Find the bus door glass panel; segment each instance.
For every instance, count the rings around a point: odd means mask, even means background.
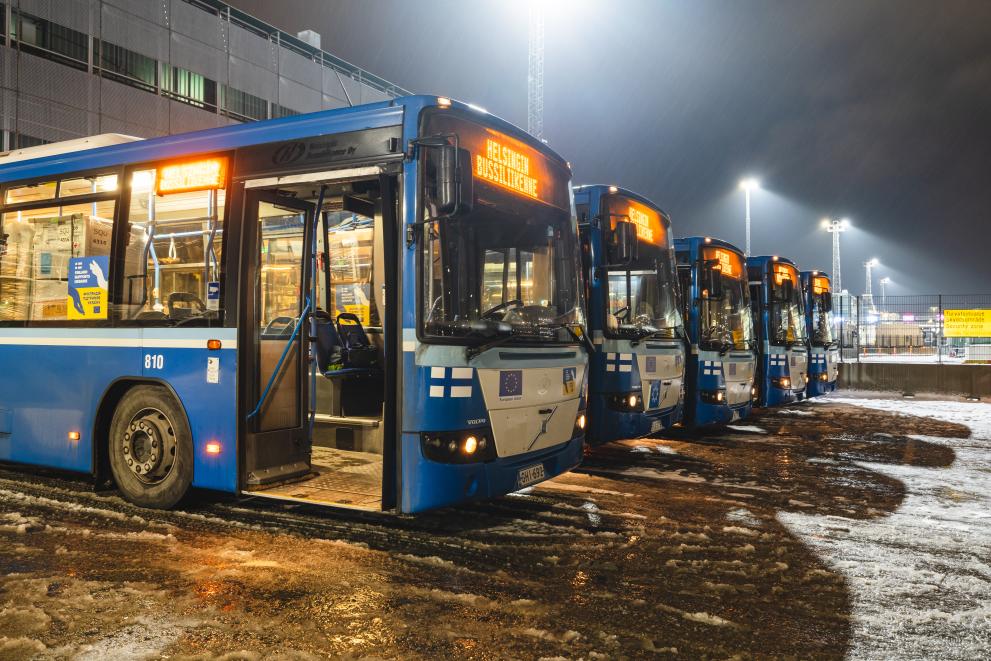
[[[302,311],[305,253],[306,211],[283,207],[261,200],[258,204],[257,222],[258,242],[256,293],[258,340],[258,372],[259,398],[270,380],[288,346],[288,352],[260,411],[258,432],[295,428],[301,426],[300,354],[298,341],[288,344]]]
[[[324,246],[323,232],[318,233],[318,250],[321,259],[329,259],[330,285],[330,314],[334,319],[341,313],[355,314],[365,328],[382,328],[378,300],[373,289],[375,238],[375,220],[368,216],[348,211],[328,211],[325,216],[328,227],[329,251]],[[318,276],[320,305],[326,300],[324,290],[326,286],[322,264]]]

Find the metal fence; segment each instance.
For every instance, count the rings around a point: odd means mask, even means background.
[[[833,319],[843,362],[958,364],[991,364],[991,295],[948,295],[944,294],[897,296],[862,295],[856,296],[838,294],[833,297]]]

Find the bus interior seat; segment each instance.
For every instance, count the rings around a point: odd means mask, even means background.
[[[378,348],[372,344],[361,323],[360,319],[354,313],[339,313],[336,319],[336,330],[341,342],[344,368],[375,368],[378,356]]]

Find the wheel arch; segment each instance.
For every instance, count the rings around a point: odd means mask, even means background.
[[[164,387],[174,399],[189,425],[189,417],[183,402],[174,388],[168,381],[159,378],[128,376],[117,378],[108,385],[101,396],[94,418],[92,440],[92,473],[98,484],[113,479],[110,467],[109,450],[109,436],[111,423],[116,407],[127,392],[135,387],[143,385],[154,385]]]

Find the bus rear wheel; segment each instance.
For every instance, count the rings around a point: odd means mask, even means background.
[[[111,469],[117,485],[125,498],[136,505],[158,509],[171,509],[181,500],[191,485],[193,474],[193,455],[192,436],[184,412],[169,391],[160,386],[141,385],[128,390],[117,405],[111,422],[109,440],[109,454]]]

